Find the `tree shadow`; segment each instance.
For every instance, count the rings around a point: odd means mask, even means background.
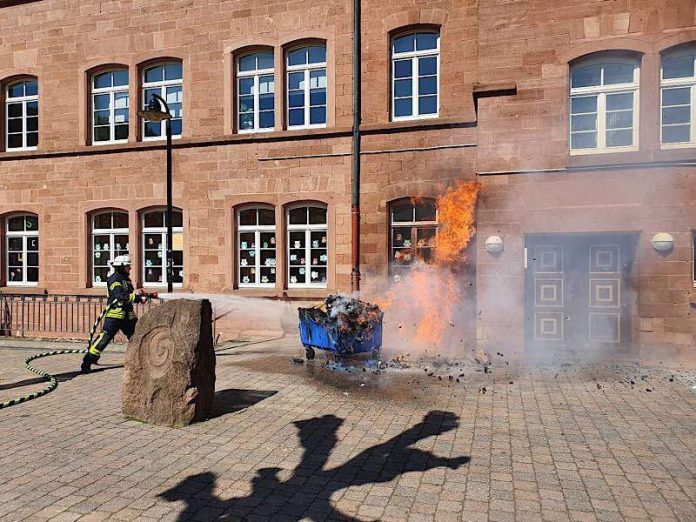
[[[216,392],[214,398],[212,408],[208,418],[215,418],[230,413],[236,412],[252,406],[265,399],[275,395],[277,391],[252,390],[238,389],[228,389]]]
[[[333,508],[329,499],[334,492],[352,486],[388,482],[407,472],[424,472],[437,467],[456,469],[469,462],[470,457],[443,458],[412,446],[420,440],[447,432],[458,427],[458,417],[449,412],[431,411],[419,423],[387,441],[369,448],[337,467],[326,469],[325,465],[337,442],[337,431],[344,421],[333,414],[295,422],[303,450],[301,461],[287,480],[281,481],[278,477],[281,468],[261,468],[252,480],[252,492],[248,496],[222,500],[213,494],[216,478],[214,473],[208,472],[190,476],[158,496],[169,501],[183,501],[186,506],[176,520],[181,521],[203,516],[208,520],[250,520],[258,516],[266,520],[281,521],[297,521],[301,519],[344,521],[355,520]]]
[[[0,385],[0,391],[38,384],[44,383],[48,381],[42,377],[38,377]],[[71,371],[58,374],[52,374],[56,379],[60,383],[68,381],[82,374],[80,371]],[[113,365],[109,366],[105,366],[97,368],[93,368],[90,373],[91,374],[97,373],[119,368],[123,368],[123,365]]]

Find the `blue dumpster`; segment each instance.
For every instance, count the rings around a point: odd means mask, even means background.
[[[325,350],[339,357],[347,355],[362,353],[370,353],[373,358],[378,359],[382,342],[382,327],[383,313],[376,314],[373,320],[357,334],[350,332],[341,332],[335,322],[331,324],[320,324],[313,319],[306,308],[299,308],[299,321],[300,339],[306,351],[306,359],[313,359],[315,355],[315,349]]]

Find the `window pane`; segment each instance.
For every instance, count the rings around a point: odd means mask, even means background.
[[[101,110],[99,111],[95,111],[94,116],[94,124],[98,126],[107,125],[111,123],[110,110]]]
[[[309,58],[308,63],[313,64],[318,63],[322,63],[326,62],[326,50],[324,46],[313,46],[309,48]]]
[[[419,114],[433,114],[437,113],[437,96],[427,96],[425,97],[419,97],[418,102],[418,106]]]
[[[694,54],[681,56],[664,59],[662,63],[662,78],[667,79],[694,77]]]
[[[254,78],[239,78],[239,95],[254,95]]]
[[[150,122],[145,122],[145,137],[157,137],[162,135],[160,123]]]
[[[275,212],[273,209],[269,209],[261,208],[259,211],[259,225],[275,225]]]
[[[412,222],[414,218],[414,211],[413,206],[409,203],[403,204],[394,205],[392,208],[392,222]]]
[[[395,100],[394,105],[394,113],[396,117],[411,116],[413,108],[412,105],[412,98],[408,97]]]
[[[429,77],[425,78],[419,78],[419,94],[422,95],[437,94],[437,77]]]
[[[128,138],[129,130],[128,125],[116,125],[115,128],[115,139],[118,140],[127,140]]]
[[[38,230],[38,217],[36,216],[25,216],[25,222],[26,230],[29,231],[34,231]]]
[[[616,63],[609,63],[604,65],[604,85],[628,83],[634,83],[634,74],[635,64]]]
[[[239,212],[239,222],[240,226],[249,226],[257,224],[257,209],[246,209],[248,210],[243,210]]]
[[[26,136],[27,146],[30,147],[36,147],[38,144],[38,132],[28,132]]]
[[[310,106],[317,106],[326,105],[326,89],[314,89],[310,91]]]
[[[326,107],[312,107],[310,110],[310,124],[314,125],[318,124],[322,124],[326,123]]]
[[[633,111],[621,111],[617,112],[607,112],[607,129],[615,129],[628,128],[632,127],[633,123]]]
[[[289,94],[289,107],[304,107],[304,91],[294,91]]]
[[[420,76],[433,75],[437,75],[437,59],[434,57],[428,57],[426,58],[420,58],[418,61],[418,68]]]
[[[114,107],[117,109],[127,109],[129,106],[129,94],[126,92],[118,92],[114,94]]]
[[[22,136],[21,134],[10,134],[7,138],[8,148],[10,149],[23,147],[23,143]]]
[[[100,74],[96,74],[93,79],[94,88],[98,88],[96,89],[111,87],[112,85],[112,72],[108,71]]]
[[[663,106],[677,105],[686,104],[690,104],[690,99],[691,87],[684,87],[686,88],[668,89],[662,89],[662,100]]]
[[[7,109],[8,107],[8,117],[22,117],[23,114],[22,103],[11,103],[13,104],[8,104]]]
[[[415,211],[415,215],[416,221],[436,221],[436,205],[434,201],[425,199],[416,204]]]
[[[96,127],[94,130],[94,141],[99,142],[110,141],[111,137],[110,136],[110,127]]]
[[[147,83],[156,82],[161,82],[164,78],[164,66],[155,66],[145,70],[145,82]]]
[[[8,263],[12,268],[8,271],[9,281],[14,282],[23,282],[23,269],[21,268],[21,264],[18,266],[11,263]]]
[[[412,79],[404,79],[402,80],[394,80],[394,96],[398,98],[399,97],[412,96]]]
[[[110,105],[110,94],[100,94],[94,96],[94,110],[100,110],[109,109]]]
[[[309,224],[327,224],[327,212],[326,208],[314,207],[309,207]]]
[[[116,109],[114,113],[114,122],[117,124],[123,124],[128,122],[128,117],[129,115],[127,107],[126,109]]]
[[[259,95],[259,110],[270,110],[274,109],[274,96],[271,94],[264,95]]]
[[[24,216],[16,216],[8,219],[7,226],[8,231],[24,231]]]
[[[393,44],[393,52],[396,53],[407,52],[415,50],[415,34],[410,34],[408,35],[402,36],[394,39]]]
[[[437,49],[438,36],[436,33],[417,33],[416,36],[416,50],[420,51],[424,50]]]
[[[326,74],[326,69],[319,69],[321,70],[310,71],[310,89],[325,88],[327,87]]]
[[[249,112],[254,110],[254,96],[239,96],[239,111],[242,113]]]
[[[30,266],[34,266],[34,267],[38,266],[38,253],[34,251],[35,252],[28,252],[27,255],[27,265]]]
[[[690,123],[690,118],[691,106],[678,106],[676,107],[667,107],[662,109],[662,124]]]
[[[23,121],[20,117],[15,119],[9,119],[7,123],[8,132],[11,133],[21,133],[23,130]]]
[[[38,252],[39,238],[37,237],[28,237],[27,240],[27,250],[31,252]]]
[[[289,52],[287,57],[288,65],[290,66],[303,64],[307,63],[307,48],[301,48]]]
[[[584,113],[591,113],[597,111],[597,96],[591,96],[589,97],[575,97],[571,98],[571,111],[573,114]]]
[[[171,121],[172,135],[175,136],[180,136],[182,133],[182,120],[180,119],[174,119]]]
[[[289,112],[289,126],[298,126],[304,124],[304,109],[291,109]]]
[[[573,115],[571,118],[571,131],[579,131],[596,130],[596,115],[592,114],[587,114],[583,115]]]
[[[25,81],[25,95],[28,96],[34,96],[38,95],[38,82],[35,80]]]
[[[177,80],[182,79],[182,63],[169,63],[164,66],[164,79],[169,81],[170,80]]]
[[[113,72],[113,82],[114,86],[127,86],[129,82],[129,75],[127,69],[118,69]]]
[[[252,130],[254,127],[254,114],[248,112],[239,115],[239,126],[240,130]]]
[[[108,229],[112,228],[112,213],[103,213],[95,216],[93,221],[93,225],[94,229]]]
[[[608,94],[606,98],[606,108],[608,111],[617,110],[633,109],[633,93],[623,93],[619,94]]]
[[[305,75],[304,72],[293,72],[288,75],[288,89],[293,90],[304,89],[304,79]]]
[[[8,87],[8,97],[12,98],[13,97],[23,97],[24,95],[24,82],[19,82],[14,84],[13,84]]]
[[[150,212],[145,214],[144,221],[144,226],[149,228],[150,227],[164,227],[164,212],[160,211],[156,211],[154,212]]]
[[[576,88],[600,85],[601,79],[601,65],[591,65],[593,66],[575,67],[571,68],[571,88]]]
[[[243,56],[239,58],[239,71],[242,72],[247,71],[251,71],[256,69],[256,54],[251,54],[249,55]]]
[[[407,78],[413,76],[412,66],[412,62],[409,58],[409,60],[399,60],[394,62],[394,78]]]
[[[265,75],[259,77],[259,94],[263,95],[270,94],[274,93],[274,75]]]
[[[589,149],[596,148],[596,132],[588,132],[586,133],[573,133],[571,136],[571,149]]]
[[[128,214],[123,212],[114,212],[113,215],[113,224],[114,228],[128,228]]]
[[[289,211],[289,224],[307,224],[307,207],[300,207],[298,208],[294,208]]]
[[[183,226],[183,214],[181,211],[177,210],[173,210],[172,213],[172,226],[176,228],[182,228]]]
[[[11,237],[9,238],[8,239],[8,250],[12,252],[21,251],[22,251],[23,247],[23,239],[20,237]]]
[[[265,112],[261,112],[259,116],[259,127],[263,129],[272,128],[274,127],[274,111],[267,111]]]
[[[632,137],[633,133],[632,129],[628,129],[624,130],[617,130],[607,131],[606,136],[606,142],[608,147],[623,146],[628,146],[632,145]]]
[[[690,134],[690,125],[680,125],[678,126],[662,126],[662,143],[687,143],[691,141]]]
[[[174,116],[180,116],[175,113],[175,109],[170,105],[182,103],[183,101],[182,86],[170,86],[172,87],[167,87],[166,92],[165,101],[169,104],[171,109]]]
[[[38,129],[38,118],[36,117],[31,117],[26,119],[26,125],[27,131],[37,131]]]
[[[258,65],[258,69],[274,69],[274,57],[273,53],[259,53],[257,55]]]
[[[27,116],[38,116],[38,102],[36,101],[28,101],[30,102],[26,102],[26,112]]]

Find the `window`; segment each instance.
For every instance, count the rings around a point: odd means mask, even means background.
[[[273,130],[275,117],[274,95],[275,91],[274,68],[274,56],[272,52],[263,52],[242,56],[238,60],[238,126],[239,132],[267,131]]]
[[[322,127],[326,126],[327,116],[327,96],[326,49],[324,45],[304,47],[287,52],[287,92],[288,128],[299,128]]]
[[[129,253],[129,243],[128,214],[124,212],[112,211],[114,212],[104,212],[94,215],[92,219],[92,283],[96,286],[104,286],[112,271],[109,262],[119,255],[125,255]]]
[[[6,105],[5,109],[6,119],[6,150],[33,150],[37,148],[38,142],[38,80],[24,80],[8,85],[6,91]]]
[[[635,150],[638,142],[638,98],[639,68],[636,60],[617,59],[601,62],[591,61],[572,66],[570,72],[570,145],[571,153]]]
[[[439,95],[438,77],[439,73],[439,34],[431,32],[416,32],[394,38],[392,44],[392,120],[403,120],[434,117],[438,117]]]
[[[661,141],[663,145],[683,145],[696,143],[696,115],[694,111],[696,107],[696,48],[692,47],[689,51],[673,53],[662,57],[661,78]]]
[[[167,286],[167,240],[166,211],[161,210],[144,213],[142,234],[143,244],[143,281],[146,286]],[[173,229],[172,243],[173,247],[173,285],[181,286],[183,279],[183,213],[179,210],[174,210],[172,223]]]
[[[6,220],[7,264],[7,286],[37,286],[39,278],[39,256],[38,217],[34,215],[21,215],[11,217]]]
[[[327,226],[327,207],[313,206],[299,206],[288,210],[287,214],[288,260],[289,287],[326,287],[327,283],[328,249]]]
[[[391,205],[390,212],[391,219],[390,224],[390,267],[393,275],[402,275],[411,267],[416,260],[427,262],[432,258],[436,244],[437,234],[437,211],[435,201],[431,199],[420,199],[413,198],[397,201]]]
[[[92,143],[111,143],[124,142],[128,141],[129,121],[128,69],[117,69],[96,74],[92,76],[92,124],[93,128]]]
[[[142,101],[144,108],[149,103],[153,94],[157,94],[166,101],[172,114],[171,125],[173,136],[182,136],[182,110],[183,98],[182,75],[182,63],[171,63],[161,64],[145,69],[143,73],[143,96]],[[143,134],[145,140],[166,138],[166,125],[161,122],[152,122],[144,121]]]
[[[238,265],[238,283],[240,287],[274,287],[276,282],[276,233],[275,212],[273,208],[247,208],[239,211],[237,215],[238,247],[237,261]]]

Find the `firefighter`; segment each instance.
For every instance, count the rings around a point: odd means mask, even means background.
[[[102,332],[92,343],[83,359],[81,367],[82,373],[90,373],[91,365],[97,363],[103,351],[116,335],[120,329],[129,340],[133,334],[138,320],[133,307],[133,303],[142,303],[151,298],[156,298],[158,294],[149,294],[140,289],[136,292],[130,279],[131,263],[129,255],[119,255],[110,264],[114,271],[109,277],[107,282],[108,294],[108,309],[105,316]]]

